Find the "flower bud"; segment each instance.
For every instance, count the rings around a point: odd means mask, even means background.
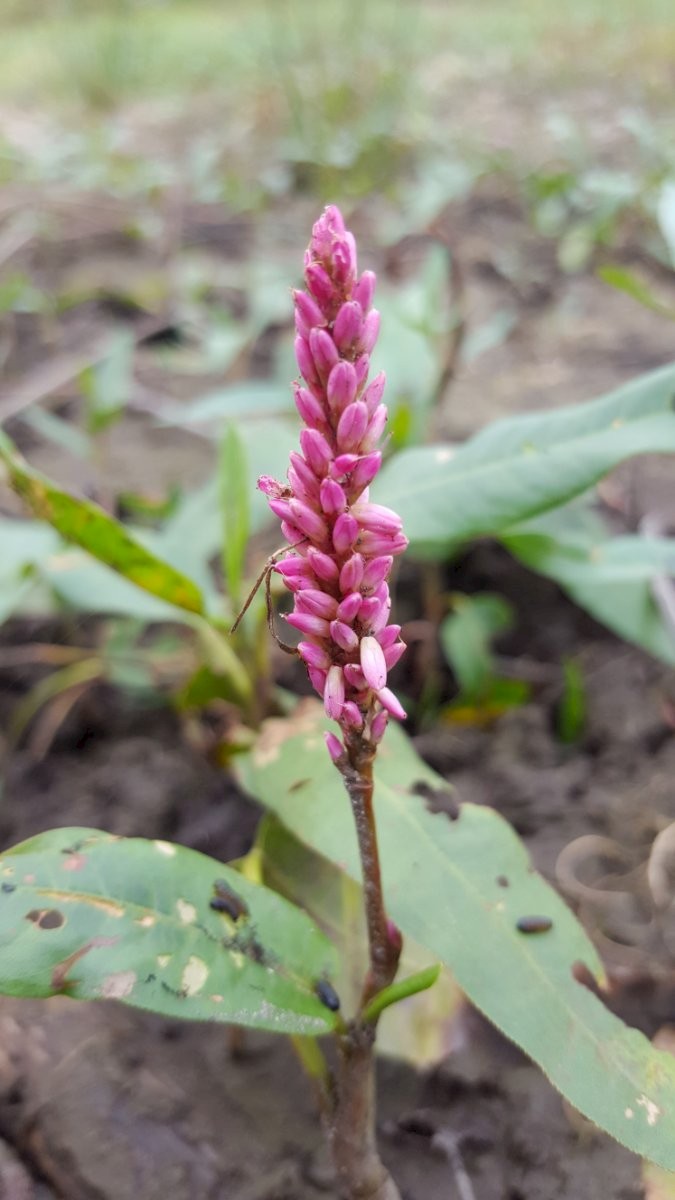
[[[340,572],[339,579],[339,585],[342,592],[347,593],[356,591],[361,585],[364,574],[364,561],[361,555],[357,553],[349,558],[344,564]]]
[[[298,653],[307,666],[327,671],[331,665],[331,660],[329,655],[323,647],[311,642],[302,641],[298,645]]]
[[[316,576],[321,580],[325,582],[334,582],[338,577],[339,570],[336,561],[328,554],[320,551],[314,547],[310,547],[307,556],[309,562]]]
[[[324,704],[327,715],[333,719],[339,720],[341,716],[345,698],[344,678],[342,668],[337,665],[332,665],[328,671],[324,691]]]
[[[296,612],[308,612],[327,619],[333,619],[337,613],[338,603],[336,599],[316,588],[306,588],[297,593],[296,600]]]
[[[322,517],[318,514],[303,501],[294,499],[290,501],[291,518],[297,527],[313,541],[321,543],[327,541],[329,536],[328,527]],[[280,504],[284,502],[275,501],[269,503]]]
[[[405,711],[395,695],[388,687],[382,687],[378,693],[378,698],[380,702],[387,711],[398,720],[404,720],[407,715]]]
[[[323,407],[318,399],[307,389],[295,384],[294,389],[294,398],[297,410],[303,422],[311,428],[320,429],[325,428],[327,423]]]
[[[294,612],[285,616],[286,622],[302,633],[311,636],[319,638],[328,638],[330,634],[329,621],[310,613]]]
[[[332,369],[338,362],[338,351],[330,334],[325,329],[312,329],[309,336],[309,346],[317,374],[323,382],[327,379]]]
[[[355,619],[358,614],[362,604],[363,598],[360,592],[352,592],[343,599],[338,605],[336,614],[339,620],[351,624]]]
[[[332,760],[336,764],[346,758],[345,750],[343,745],[336,735],[331,732],[326,732],[324,736],[327,749]]]
[[[361,338],[364,330],[364,316],[360,305],[354,301],[349,301],[342,305],[337,314],[333,328],[333,337],[336,345],[341,353],[348,354]]]
[[[300,441],[303,452],[311,468],[317,476],[323,477],[327,472],[333,458],[332,450],[325,438],[317,430],[307,429],[300,432]]]
[[[337,430],[337,445],[341,452],[356,451],[362,440],[368,424],[367,412],[364,404],[358,400],[346,407],[340,418]]]
[[[307,383],[316,387],[320,387],[320,381],[310,349],[309,342],[300,335],[296,337],[294,345],[296,359],[301,374]]]
[[[339,515],[334,525],[332,539],[334,548],[338,554],[346,554],[353,546],[359,533],[359,526],[357,521],[350,513],[344,513]]]
[[[340,649],[348,653],[352,653],[357,649],[359,642],[358,636],[352,628],[344,622],[339,620],[335,620],[330,623],[330,635],[332,639]]]
[[[352,295],[354,299],[360,304],[363,312],[367,312],[372,302],[376,281],[376,277],[374,271],[366,270],[363,273],[355,284]]]
[[[360,348],[362,353],[369,354],[371,353],[377,340],[379,333],[381,317],[379,311],[375,309],[371,309],[365,318],[363,325],[363,330],[360,342]]]
[[[374,637],[368,636],[361,639],[360,650],[360,660],[363,673],[368,684],[376,691],[384,687],[387,677],[387,669],[383,651],[380,645]]]
[[[352,364],[341,359],[332,369],[328,378],[326,392],[330,410],[336,414],[341,414],[347,406],[353,402],[356,396],[357,386],[356,372]]]
[[[320,499],[321,507],[324,513],[329,514],[337,513],[345,511],[347,504],[345,493],[343,489],[338,482],[333,479],[327,477],[322,480],[320,488]]]

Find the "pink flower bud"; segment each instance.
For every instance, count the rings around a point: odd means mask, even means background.
[[[352,592],[343,599],[338,606],[336,614],[339,620],[351,624],[354,620],[359,612],[363,599],[360,592]]]
[[[351,550],[359,533],[359,526],[357,520],[350,513],[343,513],[338,516],[334,526],[332,539],[334,548],[338,554],[345,554]]]
[[[362,529],[387,534],[397,534],[401,531],[402,525],[400,516],[393,510],[385,506],[373,503],[360,503],[353,508],[354,514],[357,518]]]
[[[379,333],[381,317],[379,311],[375,309],[371,309],[365,318],[363,326],[363,330],[360,343],[361,353],[370,354],[376,342]]]
[[[302,544],[307,542],[306,535],[290,522],[282,521],[281,526],[282,535],[287,542],[296,549],[297,553],[303,553],[303,548]]]
[[[368,487],[379,471],[382,463],[382,454],[378,451],[374,451],[360,458],[351,473],[351,487],[357,492],[364,488]]]
[[[320,381],[310,349],[309,343],[303,336],[297,336],[294,345],[296,359],[300,372],[308,384],[316,387],[320,387]]]
[[[377,639],[384,650],[393,645],[397,640],[401,631],[401,625],[392,624],[387,626],[377,633]]]
[[[352,701],[347,701],[344,705],[342,713],[342,719],[355,729],[360,730],[363,726],[363,717],[356,703]]]
[[[273,513],[282,520],[293,520],[292,512],[289,500],[279,499],[270,499],[268,502],[270,508]]]
[[[325,582],[332,582],[336,580],[338,576],[338,566],[334,559],[327,554],[320,551],[313,547],[309,548],[307,556],[309,562],[314,572],[318,578]]]
[[[291,466],[297,474],[306,490],[309,492],[315,491],[317,499],[319,494],[319,482],[314,471],[301,455],[294,451],[289,456]]]
[[[355,401],[346,408],[340,418],[337,430],[337,445],[341,452],[357,450],[366,431],[368,423],[367,412],[364,404],[360,401]]]
[[[328,378],[326,391],[328,402],[332,412],[340,415],[346,407],[354,401],[357,389],[357,381],[355,369],[350,362],[340,360],[332,369]]]
[[[337,314],[333,328],[333,336],[335,343],[342,354],[349,353],[362,336],[364,328],[364,321],[363,312],[360,305],[354,301],[349,301],[342,305]]]
[[[351,472],[359,460],[359,455],[350,453],[348,454],[339,454],[334,460],[331,472],[335,478],[340,478]]]
[[[375,449],[380,438],[385,428],[388,416],[386,405],[380,404],[376,409],[368,425],[361,442],[361,450],[365,453]]]
[[[330,630],[328,621],[311,613],[293,612],[285,616],[285,621],[302,633],[314,637],[327,639],[330,635]]]
[[[395,644],[384,651],[384,656],[388,671],[391,670],[398,662],[406,650],[406,643],[402,642],[393,643]]]
[[[391,598],[387,595],[386,601],[378,601],[380,605],[379,610],[370,619],[368,626],[371,634],[376,635],[385,627],[388,621],[391,609]]]
[[[308,667],[307,670],[308,676],[312,685],[317,693],[322,697],[323,696],[327,675],[327,671],[318,668]]]
[[[278,499],[283,497],[288,494],[288,489],[282,484],[272,477],[265,475],[261,475],[257,481],[257,489],[270,498]]]
[[[379,743],[383,736],[388,723],[388,714],[386,710],[382,710],[373,717],[371,724],[371,740],[375,743]]]
[[[332,369],[338,361],[338,351],[333,340],[328,332],[323,329],[312,329],[309,338],[309,346],[318,376],[323,382],[327,379]]]
[[[317,508],[319,499],[319,481],[311,474],[311,484],[307,486],[296,470],[290,465],[287,473],[289,482],[292,492],[293,498],[304,501],[312,508]]]
[[[360,587],[364,574],[364,561],[361,555],[357,553],[351,556],[344,564],[340,572],[339,579],[339,584],[340,588],[343,593],[354,592]]]
[[[405,711],[395,695],[389,688],[383,687],[378,692],[378,699],[385,709],[394,717],[399,720],[404,720],[407,715]]]
[[[324,513],[328,514],[344,512],[347,506],[347,502],[344,490],[336,480],[327,477],[322,480],[320,488],[320,500],[322,509]]]
[[[376,276],[373,271],[365,270],[356,283],[353,290],[353,298],[360,304],[363,311],[365,312],[370,308],[375,288],[376,280]]]
[[[384,687],[387,677],[387,669],[383,651],[380,645],[374,637],[368,636],[361,639],[360,654],[361,668],[368,684],[376,691]]]
[[[335,617],[337,613],[338,603],[336,599],[318,589],[312,588],[301,589],[296,598],[296,612],[308,612],[330,620]]]
[[[345,698],[344,678],[342,669],[339,665],[334,665],[328,670],[324,692],[324,704],[327,715],[333,719],[339,720],[341,716]]]
[[[301,564],[302,570],[288,570],[280,563],[276,564],[274,569],[281,575],[287,588],[294,592],[306,587],[311,587],[315,581],[313,573],[307,564],[302,560],[295,560]]]
[[[322,327],[326,325],[326,319],[321,309],[315,300],[310,296],[303,292],[298,290],[294,290],[293,295],[296,311],[300,316],[305,325],[310,329],[314,327]]]
[[[345,679],[350,686],[360,692],[367,688],[367,683],[360,666],[354,663],[347,663],[344,668]]]
[[[368,354],[362,354],[355,360],[354,365],[357,376],[357,382],[359,390],[365,383],[370,369],[370,359]]]
[[[307,666],[327,671],[331,665],[332,660],[325,649],[315,643],[303,641],[298,644],[298,651],[301,657]]]
[[[342,621],[335,620],[330,623],[330,635],[333,641],[343,650],[349,653],[355,651],[358,646],[359,642],[358,636],[350,626]]]
[[[337,764],[346,757],[344,746],[336,735],[331,732],[326,732],[324,736],[327,749],[332,761]]]
[[[336,284],[346,289],[353,280],[357,271],[357,252],[354,237],[350,232],[345,232],[341,240],[336,240],[333,246],[333,273]]]
[[[325,413],[319,400],[307,389],[294,384],[294,398],[297,410],[303,422],[311,428],[325,428],[326,424]]]
[[[388,576],[391,570],[393,563],[393,557],[385,555],[370,560],[365,566],[361,587],[364,592],[368,592],[377,588]]]
[[[360,620],[362,625],[369,629],[373,620],[380,614],[382,607],[381,602],[374,596],[363,598],[360,610]]]
[[[384,392],[386,381],[386,377],[384,372],[380,371],[374,378],[365,390],[363,394],[362,399],[366,406],[370,420],[380,404]]]
[[[280,574],[284,580],[300,576],[311,580],[312,576],[308,562],[294,554],[282,559],[275,563],[273,569]]]
[[[315,262],[310,262],[305,269],[305,280],[309,291],[324,311],[328,310],[335,301],[337,294],[336,289],[324,267]]]
[[[378,533],[366,530],[362,532],[359,541],[359,549],[365,556],[374,556],[385,555],[396,556],[404,552],[408,544],[408,540],[402,532],[395,535]]]
[[[300,500],[290,500],[291,516],[296,526],[314,542],[324,542],[328,540],[329,534],[328,527],[323,519],[304,502]],[[269,502],[278,504],[283,502]]]
[[[332,450],[325,438],[318,431],[311,429],[301,430],[300,439],[301,447],[309,465],[316,475],[322,477],[326,475],[333,458]]]

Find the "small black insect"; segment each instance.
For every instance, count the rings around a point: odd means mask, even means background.
[[[234,921],[249,916],[249,910],[244,900],[223,880],[219,879],[214,882],[213,886],[215,894],[210,901],[210,907],[215,911],[226,914]]]
[[[1,886],[2,892],[7,893],[11,893],[16,889],[16,885],[7,882],[3,882]]]
[[[542,933],[548,931],[552,928],[553,923],[551,919],[543,916],[528,916],[517,919],[516,927],[520,933],[531,934]]]
[[[340,1009],[340,1000],[335,990],[329,982],[325,980],[318,980],[314,985],[314,991],[319,1000],[331,1011],[336,1012]]]

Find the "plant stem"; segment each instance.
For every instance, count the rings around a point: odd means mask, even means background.
[[[361,861],[369,948],[369,969],[364,988],[360,1012],[344,1033],[338,1035],[337,1041],[339,1058],[335,1104],[328,1124],[328,1135],[341,1196],[346,1200],[400,1200],[400,1193],[380,1159],[376,1142],[374,1048],[377,1020],[364,1020],[364,1008],[372,996],[391,984],[396,974],[400,952],[400,938],[391,937],[384,903],[373,802],[373,767],[375,747],[357,734],[349,734],[345,736],[346,761],[339,764],[354,815]]]

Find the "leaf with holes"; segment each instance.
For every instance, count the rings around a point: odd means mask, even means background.
[[[279,1032],[316,1036],[330,1032],[336,1019],[315,994],[315,983],[336,973],[334,948],[302,912],[270,890],[250,882],[232,869],[195,851],[164,842],[115,837],[92,829],[70,828],[45,832],[0,856],[0,994],[39,997],[63,994],[79,999],[112,998],[173,1017],[234,1023]]]
[[[594,485],[601,477],[630,456],[650,452],[675,453],[675,364],[643,377],[595,401],[563,409],[497,420],[457,449],[441,445],[411,449],[394,456],[384,468],[374,490],[374,499],[397,509],[414,552],[429,557],[442,557],[462,540],[481,535],[495,535],[509,526],[563,503]]]
[[[601,979],[601,966],[592,944],[559,895],[533,870],[525,849],[509,825],[492,809],[465,803],[453,821],[453,802],[445,781],[422,763],[400,729],[390,728],[377,757],[375,798],[388,912],[404,932],[446,964],[474,1004],[535,1060],[564,1095],[590,1119],[636,1152],[675,1170],[675,1060],[654,1050],[641,1034],[624,1026],[577,977],[581,971]],[[292,719],[266,721],[252,754],[237,764],[244,783],[298,838],[340,866],[353,878],[360,878],[358,854],[350,809],[339,777],[326,752],[322,736],[326,725],[320,706],[311,701],[301,704]]]
[[[68,494],[26,463],[7,436],[0,430],[0,459],[7,471],[10,484],[34,515],[49,523],[67,540],[75,543],[137,586],[164,601],[193,613],[201,613],[204,607],[202,595],[196,584],[168,563],[159,558],[137,541],[122,525],[94,503]]]

